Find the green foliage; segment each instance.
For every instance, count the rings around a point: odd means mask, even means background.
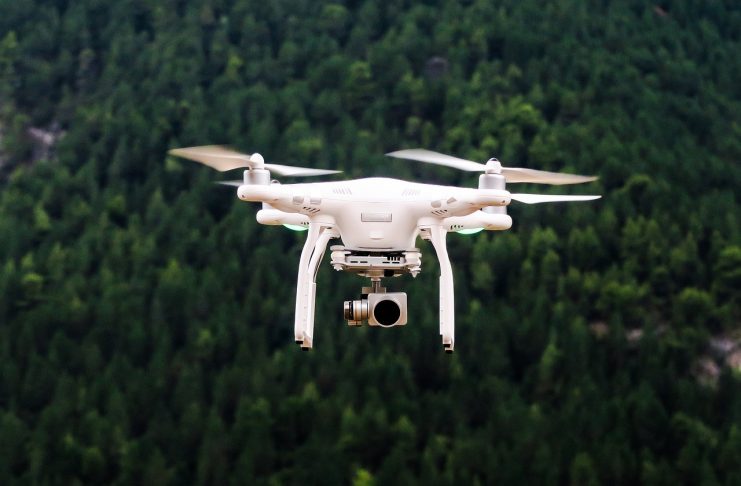
[[[741,310],[741,83],[741,9],[733,2],[571,2],[434,0],[427,2],[188,1],[176,3],[19,0],[0,4],[0,484],[358,484],[739,484],[741,381],[707,342],[711,336],[737,341]],[[357,292],[361,279],[320,269],[315,350],[303,354],[291,343],[295,269],[304,236],[255,224],[253,209],[211,183],[214,174],[166,155],[168,148],[226,142],[275,162],[343,169],[350,177],[380,175],[475,187],[472,175],[382,158],[388,150],[420,146],[479,160],[496,156],[508,165],[600,175],[591,188],[552,188],[552,192],[601,192],[603,200],[581,205],[510,206],[515,225],[509,232],[449,238],[456,276],[457,355],[442,355],[437,338],[437,265],[428,244],[421,276],[385,283],[410,295],[410,324],[401,330],[346,329],[337,306]],[[33,127],[64,133],[47,153],[28,129]],[[549,188],[519,187],[512,191],[549,192]]]

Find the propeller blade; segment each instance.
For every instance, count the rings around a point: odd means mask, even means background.
[[[222,185],[238,187],[244,184],[245,183],[241,180],[232,180],[228,181],[217,181],[213,183],[218,184]]]
[[[522,182],[557,185],[582,183],[594,181],[597,177],[552,172],[523,168],[515,168],[501,167],[501,173],[505,178],[507,183],[518,183]],[[480,163],[451,156],[424,149],[408,149],[388,153],[385,155],[393,157],[418,161],[446,166],[466,171],[483,172],[487,170],[487,165]]]
[[[266,164],[263,165],[270,171],[283,176],[314,176],[340,173],[343,171],[322,169],[306,168],[288,166],[276,164]]]
[[[265,164],[260,154],[249,155],[238,152],[224,146],[213,145],[174,149],[170,150],[169,154],[198,162],[222,172],[238,168],[263,167],[279,175],[288,176],[312,176],[334,174],[342,171],[297,167],[275,164]]]
[[[167,152],[173,155],[195,161],[201,163],[219,171],[226,171],[238,168],[246,168],[251,166],[250,155],[243,154],[221,146],[212,145],[214,146],[205,146],[173,149]]]
[[[465,171],[482,172],[486,170],[486,166],[480,163],[451,156],[424,149],[408,149],[391,152],[386,154],[388,156],[399,158],[431,163],[450,167]]]
[[[528,204],[534,204],[548,202],[558,202],[581,201],[595,200],[602,197],[599,195],[559,195],[537,194],[521,194],[512,193],[510,195],[511,199]]]
[[[529,183],[559,185],[584,183],[596,180],[597,176],[587,176],[572,174],[552,172],[525,168],[512,168],[502,167],[502,175],[505,176],[507,183]]]

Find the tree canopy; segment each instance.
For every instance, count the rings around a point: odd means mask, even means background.
[[[0,483],[5,484],[310,484],[740,484],[741,478],[741,58],[741,5],[731,1],[600,2],[515,0],[343,1],[333,3],[302,0],[78,1],[0,1]],[[569,189],[604,194],[595,203],[509,208],[515,224],[508,232],[448,237],[456,285],[457,354],[443,355],[437,333],[437,261],[425,242],[421,275],[384,282],[392,289],[409,293],[409,325],[392,329],[347,328],[341,317],[341,301],[355,297],[364,280],[322,266],[318,279],[315,350],[302,354],[292,341],[295,276],[303,235],[255,223],[255,209],[212,183],[219,175],[166,155],[169,148],[224,143],[264,155],[267,161],[344,170],[348,177],[379,175],[475,187],[476,176],[382,157],[391,149],[423,147],[479,161],[496,155],[505,165],[600,175],[592,186]],[[520,185],[524,193],[552,190]]]

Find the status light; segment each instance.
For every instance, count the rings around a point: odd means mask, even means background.
[[[289,224],[283,224],[283,226],[291,230],[296,231],[307,231],[308,229],[307,227],[299,225]]]
[[[471,229],[463,229],[455,232],[461,234],[465,235],[469,235],[478,233],[484,230],[484,228],[475,228]]]

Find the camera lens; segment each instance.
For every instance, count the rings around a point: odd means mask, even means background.
[[[398,304],[393,300],[388,299],[379,301],[374,307],[373,312],[375,319],[381,326],[390,326],[394,324],[398,321],[401,314],[401,310]]]

